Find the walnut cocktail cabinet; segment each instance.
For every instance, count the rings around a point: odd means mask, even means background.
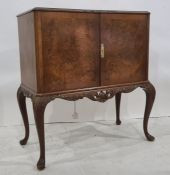
[[[107,11],[85,10],[51,9],[47,8],[34,8],[34,9],[18,15],[19,40],[20,52],[21,78],[21,85],[17,92],[18,102],[23,119],[25,128],[25,135],[24,139],[20,141],[21,145],[26,145],[29,135],[29,125],[25,100],[27,96],[32,99],[35,120],[40,146],[40,157],[37,165],[38,169],[43,169],[45,165],[44,112],[47,104],[56,98],[61,98],[67,100],[74,101],[86,97],[94,101],[104,102],[114,96],[116,100],[116,124],[120,125],[119,112],[121,97],[121,93],[129,93],[140,86],[146,93],[146,104],[143,125],[144,132],[148,141],[153,141],[154,137],[149,134],[147,129],[149,116],[151,111],[155,96],[155,89],[152,84],[148,81],[148,67],[149,33],[149,12],[143,12]]]

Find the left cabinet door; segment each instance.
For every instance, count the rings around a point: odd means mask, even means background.
[[[94,87],[99,85],[99,18],[98,14],[89,13],[69,12],[39,12],[41,33],[41,41],[42,53],[42,57],[40,61],[41,65],[41,74],[42,79],[40,80],[41,88],[41,92],[52,92],[70,90]]]

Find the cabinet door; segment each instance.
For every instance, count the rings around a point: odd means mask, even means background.
[[[70,12],[41,12],[42,45],[43,65],[43,88],[42,92],[49,92],[71,90],[77,89],[94,87],[99,85],[99,46],[100,48],[99,39],[99,15],[97,14]]]
[[[101,85],[112,85],[128,83],[143,81],[147,80],[148,60],[148,14],[101,14],[101,42],[104,46],[104,58],[101,58]]]

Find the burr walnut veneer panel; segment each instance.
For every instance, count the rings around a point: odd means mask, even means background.
[[[105,47],[105,55],[103,59],[101,59],[101,85],[111,85],[116,84],[129,83],[143,81],[147,80],[148,58],[148,15],[144,14],[143,15],[139,14],[101,14],[101,43],[103,43]]]
[[[85,88],[99,86],[99,29],[99,18],[97,14],[78,13],[74,13],[66,12],[68,13],[58,12],[49,12],[47,13],[42,13],[41,16],[42,39],[43,55],[43,92],[66,90]]]
[[[35,13],[31,12],[26,15],[20,16],[22,17],[18,18],[18,24],[19,38],[20,56],[21,77],[21,83],[28,88],[32,90],[37,91],[37,82],[36,63],[36,56],[35,37],[35,33],[34,18],[34,14]]]

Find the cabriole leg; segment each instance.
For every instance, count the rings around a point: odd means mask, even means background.
[[[23,120],[25,128],[25,135],[24,140],[23,138],[20,142],[21,145],[25,145],[27,143],[29,136],[29,124],[27,111],[26,104],[26,97],[23,92],[21,87],[19,87],[17,93],[17,97],[18,103],[20,110]]]
[[[115,96],[116,110],[116,124],[119,125],[121,124],[120,115],[120,107],[121,97],[121,93],[117,93]]]
[[[48,103],[47,99],[44,97],[33,97],[32,101],[33,103],[34,116],[37,130],[39,140],[40,150],[40,155],[39,159],[37,163],[37,167],[40,171],[41,170],[45,168],[45,142],[44,125],[44,114],[46,106]]]
[[[144,116],[143,125],[144,132],[146,137],[148,141],[154,141],[155,138],[151,135],[149,134],[148,129],[148,122],[149,118],[152,108],[155,98],[155,96],[156,92],[154,87],[149,81],[146,86],[143,87],[144,92],[145,90],[146,96],[146,103]]]

